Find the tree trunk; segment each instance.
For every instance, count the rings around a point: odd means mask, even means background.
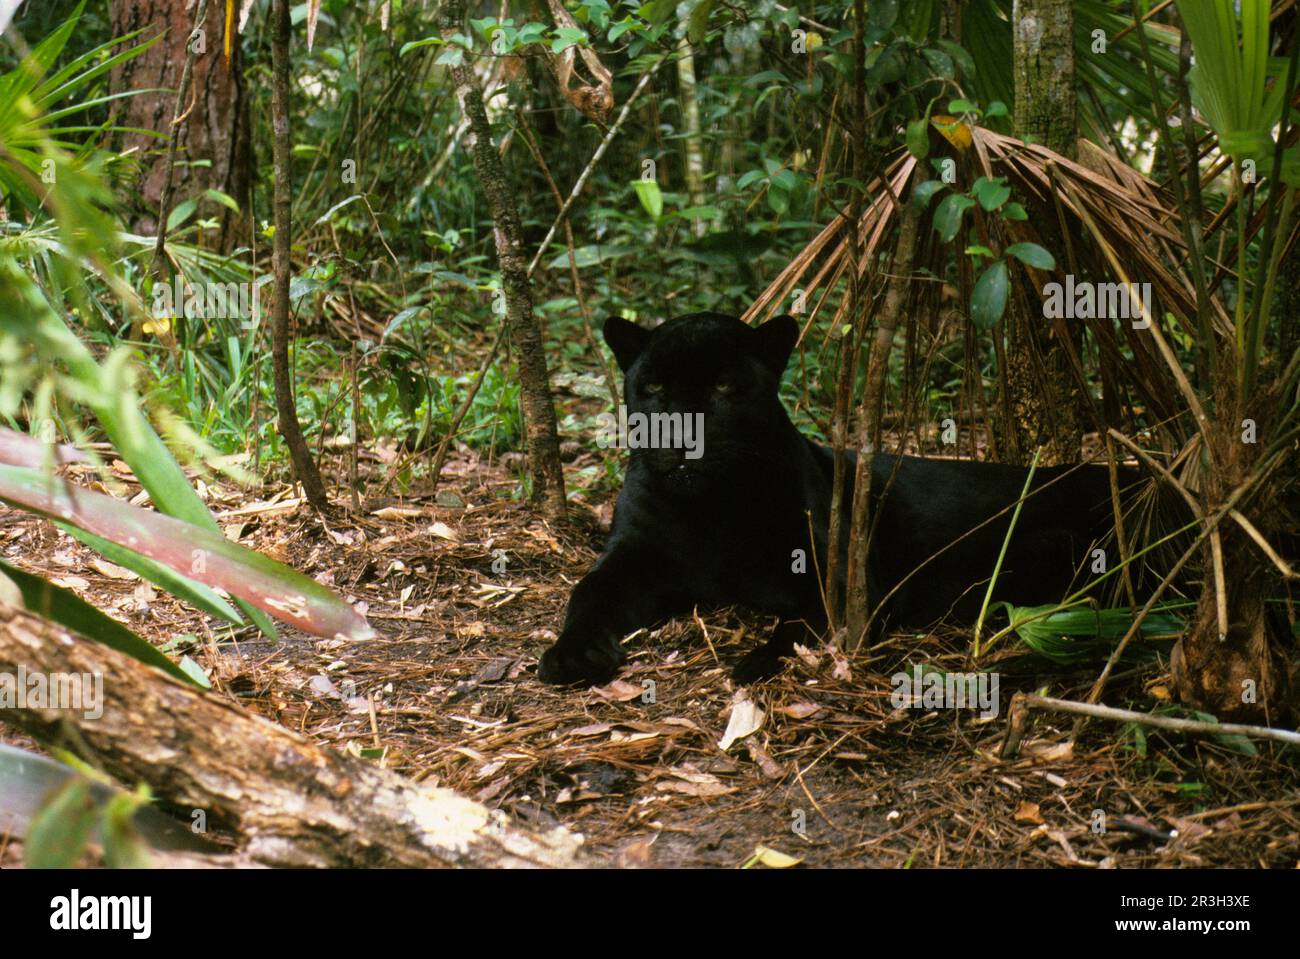
[[[273,0],[272,81],[274,192],[273,284],[272,337],[273,376],[280,432],[286,443],[296,478],[301,482],[307,499],[320,512],[328,506],[326,491],[317,466],[303,435],[297,416],[289,354],[290,326],[291,234],[291,210],[292,196],[289,115],[289,49],[291,30],[288,0]]]
[[[29,677],[102,676],[102,715],[92,720],[68,708],[0,708],[0,719],[48,746],[66,749],[129,787],[145,782],[159,798],[180,809],[201,812],[210,824],[235,831],[242,841],[239,861],[291,867],[575,866],[591,864],[576,839],[560,827],[544,835],[514,826],[501,814],[446,789],[420,787],[370,762],[335,753],[221,699],[174,680],[132,658],[22,610],[0,603],[0,674],[17,675],[22,666]]]
[[[467,61],[450,68],[456,94],[469,125],[466,140],[495,225],[494,234],[505,297],[506,321],[518,360],[522,409],[526,430],[532,498],[549,520],[560,521],[565,517],[566,501],[556,420],[551,394],[541,328],[532,308],[531,287],[522,248],[522,231],[515,196],[492,138],[478,79]],[[443,5],[443,33],[450,34],[460,29],[464,4],[450,0]]]
[[[1049,324],[1042,318],[1037,296],[1011,296],[1003,326],[1006,334],[1005,365],[1000,375],[1004,392],[1001,422],[996,424],[1001,460],[1027,465],[1038,445],[1044,447],[1039,463],[1049,465],[1077,462],[1080,454],[1083,406],[1065,348],[1053,338]],[[1032,138],[1066,157],[1075,156],[1076,112],[1074,88],[1073,9],[1069,0],[1015,0],[1012,14],[1015,96],[1015,135],[1021,139]]]
[[[240,214],[209,200],[199,204],[202,212],[220,219],[220,248],[225,252],[247,239],[249,186],[251,179],[251,137],[238,37],[232,38],[230,63],[226,63],[223,51],[225,2],[211,2],[206,13],[202,52],[196,52],[193,69],[193,109],[179,130],[178,162],[172,174],[178,197],[197,197],[210,187],[228,194],[240,204]],[[123,126],[171,134],[175,90],[179,85],[187,54],[186,44],[193,22],[195,0],[112,0],[109,26],[114,37],[143,28],[145,32],[133,42],[139,43],[165,31],[165,36],[140,56],[114,67],[109,74],[110,94],[139,88],[154,91],[114,102],[115,122]],[[139,194],[145,207],[131,220],[135,232],[154,236],[166,173],[167,141],[134,132],[119,137],[119,151],[135,150],[140,164]],[[198,160],[209,160],[210,166],[193,166]]]
[[[869,504],[872,492],[872,465],[881,421],[886,375],[898,325],[912,292],[911,278],[918,239],[920,212],[910,196],[901,197],[900,231],[890,281],[869,353],[868,364],[858,416],[858,450],[852,500],[852,517],[846,563],[845,618],[848,635],[848,650],[854,650],[866,640],[866,624],[870,614],[867,569],[870,528]]]
[[[1223,721],[1272,724],[1285,719],[1293,710],[1291,679],[1280,651],[1290,645],[1289,628],[1280,614],[1272,615],[1265,599],[1280,592],[1278,578],[1242,528],[1228,519],[1220,524],[1226,614],[1221,623],[1213,552],[1207,539],[1203,560],[1203,587],[1187,631],[1174,647],[1169,664],[1179,701],[1211,713]],[[1243,409],[1236,400],[1235,383],[1225,376],[1218,391],[1217,416],[1210,435],[1214,446],[1213,468],[1207,470],[1201,498],[1207,513],[1216,510],[1249,474],[1260,449],[1254,442],[1243,442],[1241,424],[1247,416],[1259,423],[1268,423],[1275,405],[1268,394],[1262,394],[1256,409]],[[1276,545],[1283,508],[1263,491],[1240,508],[1267,541]],[[1219,356],[1219,369],[1231,369],[1231,357]],[[1275,477],[1265,490],[1285,488]]]
[[[695,65],[691,44],[684,36],[678,46],[679,56],[677,63],[679,100],[681,105],[684,136],[683,141],[685,182],[691,205],[695,207],[705,206],[703,149],[697,93]],[[692,232],[697,237],[703,237],[707,231],[707,223],[701,218],[697,217],[692,220]]]
[[[1073,6],[1070,0],[1014,0],[1012,18],[1014,51],[1015,133],[1021,140],[1030,134],[1049,149],[1071,158],[1075,155],[1075,142],[1077,133],[1073,36],[1074,30]]]

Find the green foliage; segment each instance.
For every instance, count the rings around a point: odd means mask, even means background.
[[[1072,665],[1105,660],[1133,624],[1133,611],[1128,609],[1080,607],[1062,609],[1055,605],[1032,607],[1016,607],[1009,603],[996,604],[1006,612],[1011,626],[1024,644],[1036,654],[1061,665]],[[1189,604],[1180,602],[1160,603],[1143,621],[1139,632],[1144,639],[1161,638],[1171,643],[1185,628],[1184,619],[1175,612],[1186,609]],[[1148,643],[1130,643],[1124,654],[1131,660],[1148,659],[1162,648]]]

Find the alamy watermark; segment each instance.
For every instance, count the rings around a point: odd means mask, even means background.
[[[910,672],[897,672],[891,678],[892,691],[890,701],[895,708],[939,709],[943,708],[962,709],[978,709],[982,718],[995,718],[999,713],[999,674],[994,672],[959,673],[934,670],[925,671],[920,664],[915,664]]]
[[[598,415],[597,443],[600,448],[653,449],[673,448],[685,450],[685,459],[694,460],[702,457],[704,450],[704,413],[629,412],[626,405],[620,404],[617,415],[607,412]]]
[[[1065,283],[1051,282],[1043,287],[1043,317],[1050,319],[1066,318],[1075,319],[1110,319],[1131,320],[1134,329],[1147,329],[1152,315],[1152,292],[1150,283],[1095,283],[1087,281],[1076,282],[1073,274],[1066,274]]]
[[[185,283],[181,275],[176,274],[171,284],[160,282],[153,287],[152,316],[156,319],[196,318],[217,319],[244,319],[246,328],[251,329],[260,322],[261,310],[259,291],[261,282],[217,282]]]
[[[19,665],[16,673],[0,672],[0,710],[13,709],[54,709],[81,712],[86,720],[97,720],[103,716],[103,676],[99,673],[55,673],[29,672],[24,665]]]

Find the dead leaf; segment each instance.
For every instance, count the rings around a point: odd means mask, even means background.
[[[715,798],[736,792],[737,788],[723,784],[714,777],[710,777],[713,781],[700,783],[681,781],[658,782],[655,787],[657,791],[677,793],[698,798]]]
[[[328,697],[338,699],[342,698],[341,694],[333,682],[326,676],[322,674],[317,674],[311,678],[308,684],[309,688],[319,697]]]
[[[761,864],[769,868],[789,868],[799,865],[803,860],[778,851],[764,845],[758,845],[753,856],[747,865]]]
[[[727,727],[722,738],[718,743],[719,748],[725,752],[737,741],[752,734],[761,728],[765,719],[765,714],[755,703],[747,699],[741,699],[733,704]]]
[[[930,118],[932,125],[951,143],[962,150],[971,148],[973,139],[970,127],[951,116],[941,115],[934,115]]]
[[[776,711],[792,718],[799,719],[807,718],[820,711],[823,707],[818,704],[810,702],[798,702],[781,707]]]
[[[567,736],[589,736],[600,735],[610,731],[614,727],[609,723],[596,723],[585,726],[568,731]]]
[[[627,702],[639,697],[646,691],[643,687],[621,680],[615,680],[605,686],[593,688],[593,692],[602,699],[613,702]]]
[[[117,580],[133,580],[138,578],[136,573],[102,559],[96,558],[91,561],[92,567],[106,577]]]
[[[852,674],[848,659],[844,655],[837,643],[828,643],[825,648],[833,661],[832,677],[846,682],[852,682]]]
[[[656,738],[660,735],[658,732],[625,732],[615,729],[611,734],[609,742],[612,744],[619,743],[623,743],[628,744]]]
[[[437,537],[453,542],[460,542],[460,535],[453,530],[443,522],[437,521],[427,528],[427,532]]]
[[[767,779],[784,779],[785,771],[756,741],[750,740],[745,744],[752,760],[759,766],[760,770]]]
[[[1043,824],[1044,821],[1040,814],[1040,806],[1036,803],[1022,800],[1015,811],[1014,816],[1015,821],[1037,825]]]
[[[417,518],[425,514],[425,510],[420,508],[388,506],[372,511],[371,515],[384,520],[391,520]]]
[[[651,850],[657,836],[649,839],[638,840],[630,844],[618,853],[619,864],[626,868],[645,867],[651,864]]]
[[[807,666],[811,668],[817,667],[820,657],[817,651],[797,643],[794,646],[794,650],[799,659]]]
[[[474,677],[472,683],[477,684],[495,682],[503,678],[514,661],[509,656],[492,660],[485,664]]]
[[[1179,837],[1185,840],[1192,840],[1202,837],[1211,831],[1209,827],[1199,821],[1185,818],[1165,817],[1165,821],[1175,828]]]
[[[1067,741],[1060,743],[1054,743],[1036,742],[1029,745],[1023,752],[1037,760],[1049,762],[1073,758],[1073,742]]]
[[[672,726],[677,726],[699,732],[699,726],[693,721],[687,718],[675,717],[670,717],[661,721],[661,725]]]

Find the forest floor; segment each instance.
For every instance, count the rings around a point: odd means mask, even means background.
[[[997,759],[1007,716],[982,718],[973,710],[898,709],[890,702],[890,676],[918,662],[961,671],[967,638],[957,631],[897,636],[850,661],[824,652],[809,654],[776,678],[745,693],[761,713],[761,727],[724,750],[719,746],[738,694],[729,667],[769,629],[772,621],[727,610],[680,621],[630,640],[628,668],[607,687],[561,690],[535,680],[536,657],[554,640],[569,591],[597,555],[612,506],[612,493],[584,493],[567,528],[552,528],[511,497],[519,482],[506,466],[463,451],[449,461],[436,495],[416,489],[351,510],[343,504],[322,521],[284,487],[250,491],[214,481],[200,489],[229,536],[311,575],[357,605],[380,635],[367,643],[313,638],[286,628],[275,645],[253,632],[222,635],[205,616],[96,556],[48,524],[0,507],[0,555],[77,592],[176,655],[188,653],[208,671],[218,694],[325,745],[366,755],[415,780],[451,787],[539,828],[562,822],[613,865],[736,867],[766,848],[817,866],[1297,867],[1300,861],[1300,760],[1270,742],[1249,757],[1223,743],[1091,721],[1072,743],[1072,718],[1039,713],[1016,760]],[[1096,664],[1071,672],[1008,648],[993,664],[1001,676],[1003,708],[1017,688],[1081,699],[1097,675]],[[1161,663],[1112,680],[1105,701],[1150,710],[1169,698]],[[125,464],[113,464],[127,496],[139,492]],[[335,455],[330,472],[345,476],[343,457]],[[362,471],[378,464],[363,454]]]

